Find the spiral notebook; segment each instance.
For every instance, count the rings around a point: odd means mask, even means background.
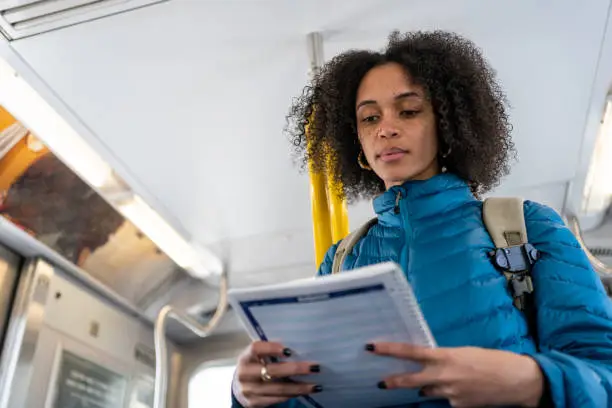
[[[435,348],[435,342],[412,290],[400,266],[393,263],[383,263],[335,275],[299,280],[280,284],[228,291],[229,301],[252,339],[280,342],[292,350],[292,355],[287,361],[312,361],[321,364],[321,373],[289,379],[323,385],[323,392],[300,398],[305,405],[316,408],[329,408],[347,406],[353,408],[396,407],[423,400],[416,390],[379,390],[376,384],[387,376],[398,373],[419,371],[421,367],[417,363],[373,355],[364,350],[366,344],[375,341],[402,342]]]

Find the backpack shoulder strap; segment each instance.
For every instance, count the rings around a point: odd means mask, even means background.
[[[496,197],[486,199],[483,204],[483,219],[486,227],[497,249],[491,253],[494,264],[504,273],[515,307],[525,313],[529,330],[535,341],[537,347],[538,342],[537,319],[533,297],[534,288],[531,273],[533,265],[539,257],[539,253],[528,241],[522,198],[515,197],[501,198]]]
[[[523,199],[518,197],[492,197],[485,200],[483,206],[483,217],[485,225],[493,241],[497,248],[504,248],[527,244],[528,240],[523,207]]]
[[[539,257],[538,251],[528,242],[523,207],[523,200],[519,198],[487,198],[483,205],[483,219],[486,227],[497,249],[490,254],[494,263],[502,272],[508,282],[510,290],[514,299],[515,306],[520,310],[525,310],[527,298],[533,293],[533,285],[531,277],[531,270],[533,265]]]
[[[351,252],[356,243],[364,236],[365,236],[372,226],[377,223],[377,218],[373,218],[348,235],[343,239],[341,241],[337,248],[333,261],[332,268],[332,275],[340,272],[347,255]]]

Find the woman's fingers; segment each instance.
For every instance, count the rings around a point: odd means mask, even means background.
[[[448,375],[442,366],[437,364],[426,364],[421,371],[417,372],[393,375],[388,377],[381,383],[383,388],[394,389],[398,388],[421,389],[431,387],[436,387],[448,384]]]
[[[280,362],[266,364],[266,371],[268,375],[274,379],[278,379],[300,375],[306,375],[320,372],[320,366],[314,363],[302,362]],[[251,363],[241,365],[237,374],[239,381],[260,381],[263,365],[260,363]]]
[[[256,341],[251,343],[246,352],[242,357],[240,361],[248,361],[253,362],[258,361],[263,358],[270,357],[279,357],[279,358],[291,356],[291,350],[285,347],[281,343],[271,342]]]
[[[450,398],[454,396],[453,390],[451,386],[445,385],[438,385],[434,386],[426,386],[421,388],[420,393],[422,396],[431,397],[435,397]]]
[[[251,344],[239,359],[236,376],[240,394],[250,407],[257,408],[262,408],[286,401],[292,398],[322,391],[321,385],[294,382],[283,380],[289,377],[312,374],[320,371],[319,365],[314,363],[285,361],[263,363],[273,357],[281,359],[291,356],[291,351],[280,343],[256,341]],[[273,380],[269,381],[262,381],[262,374],[265,367],[265,373]]]
[[[241,389],[241,393],[249,402],[249,406],[256,407],[264,407],[288,400],[288,399],[321,391],[320,385],[299,383],[282,380],[288,377],[306,375],[319,372],[320,368],[318,364],[306,362],[295,362],[285,361],[265,363],[265,373],[273,379],[268,382],[262,381],[262,370],[264,366],[261,362],[271,357],[282,358],[291,356],[291,351],[280,343],[256,341],[252,343],[242,356],[238,365],[236,375]]]
[[[393,357],[408,360],[425,363],[438,361],[444,358],[445,354],[445,350],[440,348],[431,348],[402,343],[388,343],[382,342],[380,343],[367,344],[366,349],[377,355]]]
[[[260,396],[273,397],[281,397],[285,399],[306,395],[322,391],[322,387],[312,384],[284,382],[254,383],[249,382],[242,385],[242,392],[244,396],[250,399]]]
[[[402,388],[408,388],[410,389],[421,388],[428,385],[428,378],[425,378],[421,375],[416,374],[414,375],[399,375],[384,379],[385,388],[391,389]]]
[[[439,379],[428,370],[425,370],[417,373],[397,375],[389,377],[384,379],[382,387],[390,389],[403,388],[415,389],[433,385],[438,383]]]

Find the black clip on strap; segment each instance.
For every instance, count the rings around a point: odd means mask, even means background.
[[[495,265],[506,272],[513,273],[517,273],[530,270],[532,266],[539,258],[539,252],[533,245],[526,243],[527,244],[503,248],[499,248],[489,254],[494,258]]]
[[[497,268],[503,270],[509,283],[509,287],[513,297],[515,306],[520,310],[525,310],[527,301],[526,296],[532,293],[534,289],[530,274],[532,266],[539,258],[539,251],[532,245],[528,243],[522,245],[496,249],[490,253]]]

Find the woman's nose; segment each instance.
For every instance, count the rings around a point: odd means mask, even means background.
[[[390,138],[395,137],[399,135],[399,130],[397,126],[391,121],[386,121],[381,123],[378,133],[378,136],[381,137],[386,138]]]

